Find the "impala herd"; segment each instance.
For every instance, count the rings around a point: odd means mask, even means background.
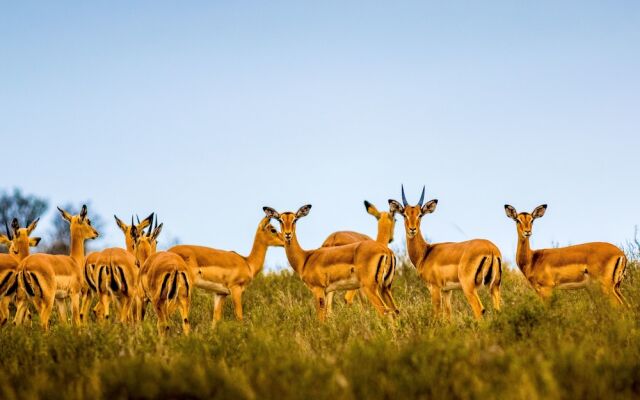
[[[114,215],[117,224],[124,234],[126,248],[110,248],[85,255],[85,240],[98,238],[84,205],[77,216],[58,208],[61,215],[70,225],[70,255],[30,254],[30,248],[38,245],[40,238],[31,236],[37,225],[38,219],[22,228],[14,217],[10,227],[5,223],[6,235],[0,235],[0,242],[8,247],[8,254],[0,254],[0,324],[6,323],[10,317],[9,304],[14,303],[16,308],[14,323],[20,325],[30,320],[34,309],[43,329],[47,329],[55,302],[61,323],[68,324],[66,298],[70,300],[72,322],[77,325],[87,322],[91,310],[98,321],[109,320],[112,301],[116,302],[120,322],[135,322],[144,319],[147,302],[151,304],[157,316],[158,331],[162,334],[168,330],[171,315],[179,311],[184,334],[188,334],[191,296],[194,287],[213,292],[213,325],[221,319],[225,299],[231,295],[236,319],[243,319],[242,295],[249,284],[262,270],[268,246],[284,247],[291,267],[312,292],[318,319],[323,322],[331,312],[334,291],[345,290],[346,304],[351,304],[358,291],[368,299],[380,315],[395,315],[399,313],[391,289],[396,272],[396,257],[387,245],[392,241],[396,214],[400,214],[404,220],[408,256],[430,293],[434,309],[448,317],[451,313],[451,295],[453,290],[462,289],[476,319],[481,319],[485,311],[477,292],[483,286],[488,286],[495,311],[500,310],[503,262],[500,250],[489,240],[477,239],[462,242],[428,243],[421,232],[421,219],[436,210],[437,200],[424,201],[425,188],[416,206],[409,205],[402,187],[402,203],[389,199],[389,211],[381,211],[365,200],[366,211],[378,220],[377,240],[358,232],[342,231],[331,234],[319,248],[310,250],[301,248],[297,238],[297,222],[309,214],[312,205],[305,205],[295,212],[280,212],[264,206],[265,217],[259,222],[250,254],[243,256],[235,252],[194,245],[177,245],[165,251],[156,251],[157,241],[163,227],[152,214],[143,220],[127,224]],[[530,213],[518,213],[514,207],[505,204],[506,215],[516,222],[518,240],[516,263],[535,292],[543,299],[548,299],[554,289],[582,288],[594,280],[615,305],[627,305],[620,289],[627,263],[624,252],[610,243],[589,243],[560,248],[532,250],[529,243],[534,220],[543,216],[547,206],[542,204]],[[280,222],[280,232],[271,223],[271,219]]]

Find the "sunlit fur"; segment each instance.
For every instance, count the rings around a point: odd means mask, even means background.
[[[610,297],[614,304],[626,305],[620,289],[626,268],[627,260],[622,250],[610,243],[598,242],[588,243],[559,248],[531,250],[530,241],[534,220],[543,216],[546,210],[546,205],[539,206],[531,213],[518,213],[515,208],[509,205],[505,205],[505,211],[508,217],[516,222],[518,241],[516,257],[516,263],[535,291],[544,299],[549,298],[554,288],[563,289],[572,289],[585,287],[590,281],[598,282],[604,293]]]
[[[151,235],[140,235],[135,228],[131,230],[131,235],[134,242],[135,256],[140,268],[139,272],[138,289],[141,297],[151,302],[158,318],[157,327],[160,334],[166,333],[169,329],[168,321],[177,306],[182,320],[183,334],[188,335],[190,331],[189,314],[190,308],[193,277],[191,271],[182,258],[175,253],[167,252],[156,252],[157,238],[162,228],[162,224],[155,229]],[[141,318],[140,314],[137,319]]]
[[[492,242],[482,239],[476,239],[463,242],[429,244],[424,238],[421,232],[421,220],[423,216],[436,210],[437,200],[432,200],[421,206],[402,205],[394,200],[389,200],[390,206],[404,216],[408,255],[420,277],[426,284],[430,292],[433,306],[435,310],[443,310],[448,318],[451,313],[451,291],[455,289],[461,289],[471,307],[476,320],[482,318],[484,308],[476,291],[484,284],[489,284],[494,307],[496,311],[500,309],[500,287],[502,272],[502,259],[500,251]]]
[[[22,260],[30,255],[30,247],[36,247],[40,241],[40,237],[29,237],[37,225],[39,219],[35,220],[25,228],[20,228],[17,219],[14,219],[12,223],[12,232],[8,232],[12,237],[11,239],[5,235],[0,235],[0,244],[6,245],[8,249],[8,254],[0,254],[0,325],[4,325],[10,317],[9,308],[9,304],[14,301],[17,295],[17,277],[18,265]]]
[[[393,254],[387,247],[374,241],[368,240],[343,246],[333,247],[323,247],[313,250],[303,250],[298,243],[296,232],[296,222],[308,214],[312,205],[307,205],[300,208],[296,213],[290,212],[279,213],[270,207],[263,207],[267,217],[278,219],[280,223],[285,241],[285,249],[290,265],[310,289],[314,295],[318,319],[324,322],[327,314],[327,294],[336,290],[346,290],[362,288],[366,296],[372,303],[381,316],[390,312],[391,300],[381,298],[381,290],[384,284],[393,273]]]
[[[364,201],[366,212],[376,218],[377,222],[377,234],[376,241],[387,246],[393,241],[395,225],[395,212],[378,211],[376,207],[367,201]],[[323,242],[322,247],[329,247],[338,246],[360,242],[366,240],[372,240],[369,236],[357,232],[349,231],[339,231],[332,234]],[[345,294],[345,300],[348,305],[352,304],[354,298],[358,291],[354,290],[348,290]],[[332,293],[327,298],[328,307],[330,311],[332,305]],[[390,291],[390,287],[383,289]],[[393,308],[396,308],[394,303]]]
[[[187,245],[177,245],[167,251],[177,254],[183,258],[195,276],[194,283],[196,287],[213,292],[214,298],[214,304],[213,323],[222,319],[223,302],[229,294],[233,300],[236,319],[243,320],[242,294],[250,282],[262,271],[267,250],[269,246],[284,247],[284,240],[282,234],[275,229],[269,222],[270,218],[263,218],[260,222],[256,231],[251,252],[248,256],[242,256],[236,252],[220,250],[203,246]]]
[[[59,208],[61,215],[70,225],[71,247],[70,256],[42,254],[33,254],[23,260],[19,266],[19,289],[34,305],[40,317],[40,323],[44,329],[48,329],[50,316],[53,308],[54,301],[56,299],[61,322],[66,325],[68,316],[66,310],[65,300],[68,296],[71,301],[73,324],[80,325],[80,296],[83,283],[83,269],[85,261],[84,244],[85,240],[98,238],[98,232],[93,228],[87,215],[87,209],[84,205],[80,214],[73,216]],[[22,324],[25,320],[18,315],[22,307],[27,306],[23,301],[18,307],[18,312],[16,316],[16,324]]]

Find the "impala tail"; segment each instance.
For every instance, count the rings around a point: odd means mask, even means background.
[[[393,282],[396,266],[396,259],[394,254],[389,254],[391,255],[387,256],[389,262],[388,263],[386,274],[384,275],[383,286],[386,288],[390,288]]]
[[[485,286],[489,286],[500,285],[502,276],[502,261],[500,256],[493,255],[492,257],[486,273],[484,276],[484,282],[483,282]]]
[[[385,278],[388,272],[391,272],[391,267],[388,262],[388,255],[382,255],[378,260],[376,269],[375,274],[375,281],[378,285],[383,286],[385,282]]]
[[[44,292],[40,280],[35,272],[27,271],[23,269],[18,273],[21,279],[24,287],[24,289],[28,296],[35,297],[33,296],[38,296],[42,297]]]
[[[624,277],[625,271],[626,273],[627,260],[625,256],[619,256],[616,260],[612,276],[612,282],[615,287],[619,287],[621,284]]]
[[[173,272],[167,273],[163,281],[163,287],[168,286],[168,291],[166,296],[167,300],[171,301],[175,300],[179,293],[183,290],[184,295],[188,296],[190,291],[190,287],[188,279],[186,274],[184,271],[180,271],[176,268]],[[161,293],[163,292],[161,289]]]

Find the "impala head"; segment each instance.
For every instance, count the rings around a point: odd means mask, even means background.
[[[310,205],[303,205],[296,213],[290,212],[278,213],[275,209],[268,207],[263,207],[264,212],[268,218],[273,218],[277,219],[280,223],[283,236],[286,244],[290,244],[293,237],[295,233],[295,225],[298,219],[307,216],[312,206]]]
[[[391,207],[389,212],[384,211],[382,212],[378,211],[376,207],[372,204],[365,200],[364,202],[365,208],[368,213],[376,218],[378,222],[378,232],[390,232],[389,243],[393,242],[393,238],[395,226],[395,217],[396,209]]]
[[[270,222],[271,218],[266,216],[261,222],[259,228],[259,236],[262,241],[268,246],[284,247],[284,239],[283,234],[276,229]]]
[[[29,237],[37,225],[39,218],[32,222],[25,228],[20,227],[17,218],[13,218],[11,226],[11,230],[5,220],[5,225],[6,235],[0,234],[0,244],[3,244],[7,246],[9,250],[9,254],[16,257],[20,254],[26,255],[29,254],[29,247],[36,247],[42,238],[38,237]]]
[[[390,210],[402,214],[404,218],[406,234],[407,234],[408,238],[413,239],[419,230],[421,219],[424,215],[434,212],[439,201],[435,199],[429,201],[423,205],[425,193],[425,187],[423,187],[422,193],[419,201],[416,206],[410,206],[407,201],[403,186],[402,187],[402,206],[398,201],[391,199],[389,200]]]
[[[149,226],[149,231],[139,230],[134,224],[130,230],[130,235],[134,245],[134,253],[139,265],[142,265],[147,258],[156,252],[157,239],[162,229],[163,225],[162,223],[154,227]]]
[[[507,217],[513,219],[516,223],[518,233],[519,237],[523,238],[527,238],[532,235],[532,231],[533,221],[538,218],[542,217],[545,213],[547,207],[546,203],[535,208],[532,213],[522,212],[523,213],[518,213],[515,208],[510,205],[505,205],[505,210]]]
[[[79,214],[77,215],[72,215],[67,212],[59,207],[58,208],[64,220],[70,223],[70,230],[72,236],[79,236],[85,239],[96,239],[99,235],[97,231],[92,227],[90,219],[87,216],[87,206],[83,205]]]
[[[125,236],[125,241],[128,249],[129,247],[134,245],[133,244],[130,233],[133,226],[135,226],[139,233],[152,224],[154,216],[154,213],[151,213],[148,217],[141,221],[138,219],[137,224],[134,224],[133,216],[132,216],[130,225],[128,225],[123,221],[119,219],[115,214],[114,217],[118,226],[123,232]]]

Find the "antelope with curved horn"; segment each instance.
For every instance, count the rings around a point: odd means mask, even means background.
[[[270,218],[263,218],[257,227],[251,252],[248,256],[243,256],[235,252],[215,249],[207,247],[190,245],[177,245],[167,251],[177,254],[183,258],[195,276],[195,286],[214,293],[214,303],[213,324],[221,320],[224,300],[230,294],[233,301],[236,320],[243,320],[242,295],[249,283],[262,271],[267,250],[269,246],[284,247],[284,240],[282,236],[270,223]]]
[[[531,250],[530,245],[530,239],[534,220],[541,217],[546,213],[547,204],[535,208],[532,213],[523,212],[519,214],[515,208],[509,205],[505,205],[506,216],[516,222],[518,241],[516,257],[516,263],[532,287],[541,298],[545,300],[551,296],[553,289],[573,289],[585,287],[591,279],[596,279],[605,294],[609,295],[615,304],[626,305],[620,289],[627,263],[627,259],[624,253],[617,247],[609,243],[599,242],[588,243],[559,248]]]
[[[27,228],[20,228],[18,220],[15,217],[12,222],[12,230],[10,230],[5,219],[5,223],[6,235],[0,235],[0,244],[5,244],[8,248],[9,254],[0,254],[0,325],[4,325],[7,321],[10,315],[9,310],[9,305],[17,291],[18,284],[17,279],[17,272],[20,261],[29,256],[30,248],[37,246],[41,239],[38,237],[29,237],[37,225],[39,218],[27,225]],[[26,308],[23,312],[27,312]]]
[[[484,284],[489,286],[494,308],[500,311],[500,287],[502,272],[502,259],[500,251],[492,242],[482,239],[476,239],[463,242],[429,244],[424,238],[421,233],[420,223],[423,216],[434,212],[438,201],[434,199],[423,205],[425,193],[424,186],[419,202],[415,207],[409,205],[402,185],[402,205],[395,200],[389,199],[390,207],[404,216],[408,255],[419,275],[426,284],[430,292],[434,309],[439,310],[443,309],[448,318],[451,313],[451,291],[455,289],[461,289],[470,305],[476,319],[480,319],[484,312],[484,308],[476,291]]]
[[[390,210],[381,212],[371,203],[365,200],[364,205],[367,212],[377,219],[377,233],[376,242],[380,243],[387,246],[393,241],[394,230],[395,226],[395,211]],[[321,247],[329,247],[338,246],[360,242],[366,240],[374,240],[367,235],[351,231],[340,231],[332,233],[323,243]],[[350,290],[345,293],[345,300],[348,305],[351,305],[357,292],[356,290]],[[331,307],[332,301],[332,294],[327,297],[328,307]],[[393,261],[395,264],[395,255]]]
[[[49,321],[54,302],[57,302],[61,322],[66,324],[68,317],[64,301],[68,296],[71,300],[72,316],[74,324],[80,325],[80,294],[83,282],[83,268],[85,263],[84,242],[88,239],[94,239],[98,237],[98,232],[91,226],[91,222],[87,215],[87,208],[84,204],[79,215],[72,215],[58,207],[63,219],[70,224],[71,248],[69,256],[44,254],[33,254],[22,260],[18,268],[18,275],[19,289],[27,298],[33,302],[40,317],[41,326],[47,330],[49,326]],[[23,318],[16,318],[16,323],[23,324]]]
[[[133,227],[144,234],[144,229],[149,228],[147,235],[152,235],[154,212],[141,222],[138,218],[138,225],[134,224],[133,215],[129,226],[114,215],[117,225],[124,232],[126,249],[120,248],[107,248],[96,255],[93,265],[87,261],[85,275],[92,290],[98,295],[99,300],[94,310],[98,320],[109,319],[111,298],[116,296],[119,306],[119,318],[121,322],[135,321],[141,302],[138,295],[137,285],[138,279],[138,269],[134,252],[134,243],[130,233]]]
[[[303,250],[298,242],[296,232],[296,222],[309,213],[312,205],[305,205],[296,212],[290,212],[278,213],[275,209],[268,207],[263,208],[267,217],[276,219],[280,222],[285,241],[285,249],[289,263],[314,295],[318,320],[325,321],[327,313],[327,294],[337,290],[350,290],[362,288],[366,296],[372,303],[380,315],[384,315],[391,311],[398,312],[393,305],[393,301],[383,289],[389,287],[394,275],[392,258],[393,254],[387,247],[377,242],[368,240],[338,247],[323,247],[313,250]]]
[[[157,238],[161,231],[163,224],[159,224],[150,235],[143,235],[139,233],[136,227],[132,227],[130,234],[134,242],[135,255],[138,264],[140,265],[138,287],[144,297],[152,303],[158,318],[157,327],[160,334],[163,334],[169,330],[168,319],[177,306],[182,319],[183,333],[188,336],[190,330],[189,315],[191,298],[192,274],[186,263],[179,255],[169,252],[156,252]]]

